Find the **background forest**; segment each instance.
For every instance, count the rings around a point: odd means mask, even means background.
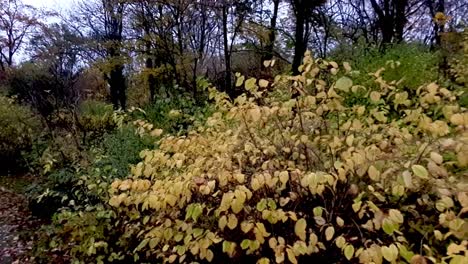
[[[0,217],[0,263],[307,263],[312,260],[321,263],[468,263],[468,2],[455,0],[76,0],[65,12],[37,8],[17,0],[0,0]]]

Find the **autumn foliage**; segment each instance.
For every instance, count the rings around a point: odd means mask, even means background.
[[[134,166],[128,179],[114,181],[110,187],[107,209],[100,208],[94,213],[108,220],[84,223],[81,219],[93,219],[91,211],[79,213],[81,223],[71,214],[62,215],[62,224],[70,229],[73,239],[59,243],[71,247],[76,259],[100,262],[129,259],[140,263],[158,261],[173,263],[307,263],[310,259],[323,263],[464,263],[467,259],[468,220],[468,199],[466,178],[468,163],[468,112],[456,103],[461,93],[430,83],[410,92],[400,87],[398,81],[386,82],[380,77],[385,68],[371,74],[380,89],[373,90],[353,84],[349,64],[314,59],[307,55],[300,76],[277,76],[273,82],[238,77],[237,85],[249,91],[232,102],[223,93],[211,91],[218,109],[205,124],[183,136],[168,135],[159,140],[159,149],[142,151],[143,161]],[[101,230],[104,222],[104,235],[93,237],[93,230]],[[359,97],[354,104],[344,102],[348,97]],[[291,98],[295,90],[299,96]]]

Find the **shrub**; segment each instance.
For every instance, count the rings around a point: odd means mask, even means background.
[[[32,106],[38,113],[47,118],[61,108],[69,106],[78,100],[79,93],[73,85],[73,81],[69,78],[55,74],[52,66],[46,63],[32,62],[21,64],[18,68],[12,70],[8,76],[7,81],[8,94],[17,96],[19,100]]]
[[[206,125],[190,132],[185,136],[167,136],[159,141],[159,149],[142,151],[143,161],[132,167],[132,177],[111,183],[109,205],[77,213],[61,213],[62,234],[55,237],[54,243],[72,252],[74,258],[84,263],[120,260],[144,263],[158,260],[166,262],[265,263],[306,263],[313,260],[319,263],[367,263],[400,262],[425,263],[429,260],[439,263],[462,263],[467,261],[468,196],[464,176],[467,172],[467,134],[468,118],[466,110],[457,106],[457,94],[432,83],[418,89],[416,97],[409,98],[376,75],[380,90],[366,89],[369,105],[346,107],[342,99],[355,91],[348,79],[319,79],[320,72],[343,70],[334,62],[316,61],[306,56],[302,77],[277,76],[273,93],[264,94],[259,104],[256,80],[247,80],[244,85],[255,97],[241,96],[232,104],[224,94],[213,93],[219,110],[207,120]],[[291,100],[290,86],[303,92],[301,96]],[[86,216],[80,226],[74,229],[78,216]],[[105,221],[97,222],[93,215],[107,216]],[[400,115],[390,115],[390,109]]]
[[[95,138],[101,136],[106,132],[110,131],[116,128],[116,124],[113,116],[113,110],[112,105],[103,102],[97,101],[89,100],[83,102],[80,104],[78,117],[80,125],[84,133],[88,133]]]
[[[159,99],[143,108],[144,111],[135,111],[135,117],[144,119],[158,127],[169,133],[184,133],[197,123],[203,122],[213,111],[212,106],[208,103],[197,103],[195,99],[186,94],[174,96],[166,98]]]
[[[377,48],[359,48],[353,52],[345,54],[335,54],[331,55],[340,61],[349,61],[351,64],[355,73],[353,80],[356,84],[360,84],[369,87],[375,87],[376,85],[372,77],[367,74],[377,72],[380,68],[385,67],[386,71],[381,77],[388,82],[395,80],[397,82],[401,80],[401,86],[410,89],[415,90],[425,83],[436,81],[440,78],[437,72],[439,58],[438,54],[430,51],[429,48],[422,45],[412,44],[400,44],[389,47],[383,52]]]
[[[21,156],[21,152],[29,149],[41,130],[41,123],[31,110],[25,106],[20,105],[14,102],[14,100],[0,95],[0,158],[2,167],[12,165],[18,166],[16,163]]]
[[[113,169],[112,177],[121,178],[127,176],[130,171],[130,166],[141,161],[140,154],[142,150],[154,147],[154,138],[146,134],[138,135],[136,128],[132,125],[124,125],[122,128],[104,136],[102,140],[102,153],[105,155],[99,161],[99,166],[110,165]]]

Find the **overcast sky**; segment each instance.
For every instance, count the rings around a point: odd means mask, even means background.
[[[24,3],[27,4],[40,8],[45,8],[50,9],[56,11],[61,11],[64,9],[68,9],[72,4],[74,0],[23,0]]]

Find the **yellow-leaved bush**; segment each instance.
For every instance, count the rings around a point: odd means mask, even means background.
[[[373,74],[380,89],[371,91],[365,87],[353,85],[349,63],[342,67],[336,63],[313,59],[307,55],[300,76],[277,76],[272,84],[238,77],[237,86],[244,86],[248,92],[231,103],[224,94],[212,92],[219,109],[204,125],[184,136],[166,136],[160,140],[158,149],[142,151],[143,161],[132,168],[132,175],[127,179],[114,181],[111,186],[109,203],[115,214],[114,228],[121,234],[116,243],[133,246],[113,255],[127,256],[139,263],[159,261],[174,263],[309,263],[386,263],[466,263],[468,259],[468,186],[467,182],[468,150],[468,112],[456,103],[460,95],[432,83],[419,88],[412,97],[395,82],[387,83],[379,76],[384,69]],[[367,101],[347,107],[343,102],[345,97],[364,92]]]

